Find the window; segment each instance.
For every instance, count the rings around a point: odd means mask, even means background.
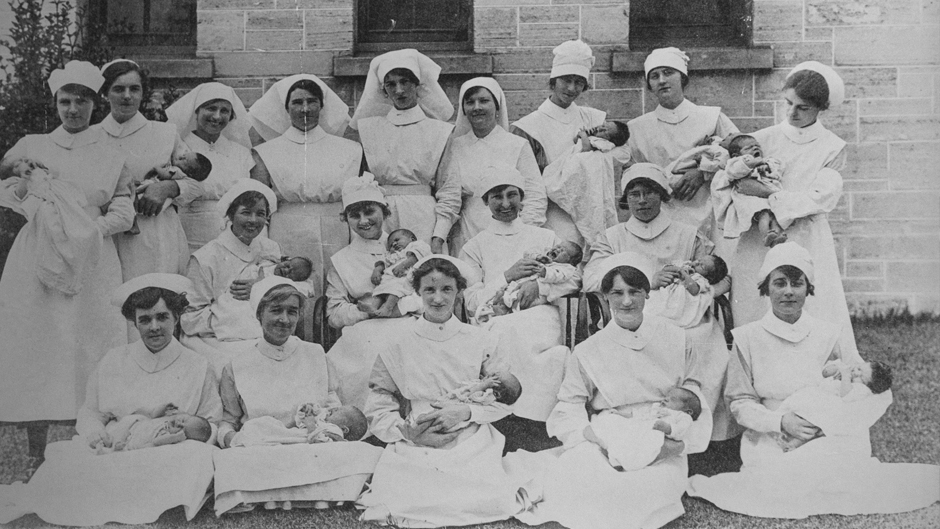
[[[196,8],[197,0],[99,0],[91,2],[93,20],[104,27],[110,41],[117,47],[118,55],[125,54],[141,55],[154,54],[194,54],[196,44]]]
[[[472,0],[358,0],[357,5],[356,51],[386,51],[414,46],[425,51],[472,49]]]
[[[630,26],[629,45],[631,50],[642,51],[664,46],[674,46],[682,48],[721,47],[748,47],[751,41],[752,0],[630,0]]]

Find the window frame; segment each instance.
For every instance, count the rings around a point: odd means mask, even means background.
[[[671,46],[682,48],[751,48],[753,43],[753,0],[703,0],[715,3],[727,2],[729,11],[728,19],[719,24],[683,25],[678,23],[673,25],[650,22],[645,24],[642,17],[634,13],[633,9],[643,2],[654,2],[658,0],[632,0],[630,4],[630,30],[628,42],[630,50],[641,51],[650,51],[656,48]]]
[[[192,11],[191,16],[186,17],[188,32],[163,34],[154,33],[146,34],[136,30],[133,34],[111,33],[108,27],[108,0],[88,0],[88,11],[91,22],[102,28],[115,50],[115,56],[142,56],[153,55],[196,56],[198,32],[196,13],[198,1],[192,0]],[[149,20],[149,6],[153,0],[142,0],[144,5],[144,18],[145,22]]]
[[[467,22],[467,36],[465,40],[443,41],[425,41],[406,39],[387,41],[370,42],[363,38],[366,31],[362,24],[362,18],[363,10],[368,9],[369,0],[354,0],[354,53],[362,54],[382,53],[399,49],[412,48],[428,52],[472,52],[474,44],[474,5],[473,0],[447,0],[454,3],[460,2],[466,10]]]

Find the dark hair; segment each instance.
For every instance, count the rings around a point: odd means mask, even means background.
[[[808,70],[801,70],[794,73],[787,78],[784,85],[783,90],[793,89],[796,95],[801,99],[811,104],[821,110],[826,110],[829,106],[829,99],[830,93],[828,84],[823,76],[817,72]]]
[[[563,241],[563,244],[567,244],[571,246],[574,250],[572,253],[572,261],[575,266],[582,261],[584,256],[582,246],[572,241]]]
[[[575,74],[565,74],[567,75],[571,75],[576,77],[582,81],[584,85],[582,92],[586,92],[591,88],[589,84],[587,79],[579,75]],[[554,89],[556,84],[556,79],[559,77],[566,77],[564,76],[559,76],[549,79],[549,85],[550,89]]]
[[[604,276],[601,282],[601,293],[608,294],[613,287],[614,278],[618,276],[628,285],[632,287],[641,289],[649,293],[651,289],[649,281],[645,274],[633,267],[624,265],[615,268],[607,272]]]
[[[511,386],[502,384],[502,380],[500,380],[496,387],[493,388],[493,394],[496,398],[496,401],[502,404],[511,405],[515,403],[519,398],[523,391],[521,383],[515,376],[507,372],[506,377],[511,377],[515,384]]]
[[[259,201],[263,200],[267,211],[270,212],[270,207],[264,194],[258,191],[250,190],[244,192],[234,199],[226,211],[225,216],[232,220],[236,212],[240,206],[250,208],[256,205]]]
[[[456,280],[458,291],[464,291],[467,287],[467,280],[461,274],[456,265],[447,259],[439,258],[431,258],[412,271],[412,279],[411,283],[415,292],[419,292],[422,278],[436,271],[441,273]]]
[[[115,81],[120,77],[131,72],[137,72],[140,77],[143,97],[142,102],[148,99],[150,92],[150,81],[148,73],[135,63],[126,61],[119,61],[109,66],[102,74],[105,80],[99,93],[106,97],[108,92]]]
[[[263,311],[269,304],[276,303],[281,303],[293,296],[297,297],[299,301],[299,307],[302,312],[306,300],[303,294],[299,292],[296,288],[288,284],[280,284],[271,288],[263,295],[258,304],[256,312],[256,317],[260,322]]]
[[[754,140],[755,138],[752,136],[744,134],[736,135],[728,145],[728,151],[730,156],[732,157],[739,156],[741,148],[741,144],[744,139],[750,139]]]
[[[146,310],[153,308],[162,298],[172,314],[178,319],[185,309],[189,304],[185,294],[186,293],[178,294],[170,290],[159,287],[149,286],[136,291],[127,298],[122,305],[121,310],[122,315],[128,322],[135,322],[137,309]]]
[[[681,80],[681,86],[684,90],[688,85],[690,81],[688,75],[674,68],[668,67],[676,71],[680,74]],[[649,81],[649,76],[647,73],[646,80],[646,84],[648,89],[651,91],[653,90]],[[660,68],[660,66],[652,69]]]
[[[360,201],[349,205],[340,214],[340,219],[344,222],[348,221],[348,216],[362,213],[366,209],[370,207],[379,207],[383,213],[384,218],[387,218],[391,216],[390,208],[385,204],[373,201]]]
[[[796,267],[791,265],[782,265],[774,270],[780,270],[789,281],[794,282],[804,278],[807,286],[807,295],[814,295],[815,291],[814,286],[805,275],[803,271]],[[769,296],[769,289],[770,273],[758,284],[759,296]]]
[[[207,419],[193,415],[193,419],[197,419],[194,427],[190,428],[188,426],[184,426],[184,432],[187,439],[191,439],[203,442],[207,442],[211,436],[211,425]]]
[[[879,394],[891,388],[893,380],[892,368],[883,362],[875,361],[870,362],[872,373],[872,378],[868,385],[873,394]]]
[[[417,240],[416,236],[412,231],[405,228],[398,228],[400,229],[396,229],[389,233],[389,239],[390,239],[397,233],[404,233],[411,237],[413,239]]]
[[[405,68],[394,68],[386,73],[384,79],[382,79],[382,89],[384,92],[384,84],[386,80],[389,75],[397,75],[403,77],[409,81],[416,85],[420,85],[420,81],[414,72],[409,69]]]
[[[677,388],[683,391],[686,395],[689,409],[688,411],[693,421],[698,419],[702,411],[701,402],[697,395],[692,391],[683,387]]]
[[[711,285],[715,285],[727,276],[728,272],[728,268],[726,263],[719,255],[711,255],[714,261],[714,269],[709,273],[703,276]]]
[[[346,425],[347,430],[344,434],[344,439],[348,441],[357,441],[362,439],[368,433],[368,420],[364,413],[356,407],[351,405],[346,405],[338,407],[348,413],[354,414],[355,418],[352,424]]]
[[[523,189],[513,185],[507,184],[502,184],[494,187],[488,190],[483,194],[482,199],[485,202],[483,203],[488,205],[488,201],[491,194],[495,193],[498,194],[508,187],[515,187],[519,190],[520,196],[520,201],[524,200],[525,194]]]
[[[660,196],[661,202],[665,203],[671,200],[670,194],[658,183],[648,178],[638,178],[629,182],[619,200],[618,205],[620,209],[629,210],[627,199],[627,195],[635,186],[642,184],[657,192]]]
[[[484,86],[479,85],[469,88],[464,94],[463,99],[461,102],[461,106],[465,105],[471,97],[477,94],[480,90],[484,90],[489,93],[493,100],[495,104],[496,111],[499,112],[500,108],[499,100],[496,97],[489,89]]]
[[[289,110],[290,100],[293,90],[302,89],[307,91],[316,97],[317,97],[320,103],[321,109],[324,107],[324,98],[323,91],[317,83],[309,79],[301,79],[292,84],[289,88],[285,100],[285,110]]]
[[[313,269],[313,265],[312,260],[308,258],[303,256],[299,256],[291,257],[284,256],[281,260],[282,262],[287,261],[294,259],[300,259],[310,268],[310,272],[302,279],[304,280],[309,279],[310,275],[312,275]]]
[[[186,173],[188,177],[198,182],[201,182],[207,179],[212,170],[212,163],[207,157],[200,153],[196,153],[196,169]]]
[[[616,132],[610,136],[610,141],[617,146],[621,146],[627,143],[630,137],[630,132],[627,123],[620,121],[612,121],[615,127]]]
[[[58,92],[64,92],[82,97],[88,99],[93,103],[95,108],[97,108],[99,101],[98,94],[93,90],[87,86],[75,83],[67,83],[59,88],[54,96],[55,102],[57,103]]]

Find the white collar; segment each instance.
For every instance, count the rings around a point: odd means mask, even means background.
[[[323,139],[327,134],[319,124],[315,128],[305,132],[292,126],[283,134],[283,137],[297,144],[311,144]]]
[[[262,250],[261,241],[261,235],[257,236],[252,240],[250,245],[246,245],[233,234],[230,224],[218,237],[222,245],[234,255],[243,261],[248,262],[254,262]]]
[[[414,107],[404,110],[399,110],[393,107],[388,113],[386,117],[393,125],[401,126],[413,124],[428,118],[419,105],[415,105]]]
[[[801,128],[795,127],[786,121],[781,123],[782,131],[786,137],[795,143],[800,144],[806,144],[821,138],[827,130],[817,117],[816,122],[808,126]]]
[[[170,343],[160,351],[153,353],[147,348],[142,339],[130,344],[132,358],[141,369],[148,373],[155,373],[163,370],[170,366],[182,353],[183,347],[175,338],[171,338]]]
[[[804,308],[800,318],[795,323],[791,324],[784,321],[775,316],[772,310],[769,310],[760,321],[763,328],[771,334],[792,343],[798,343],[807,337],[814,326],[814,318],[807,313]]]
[[[384,255],[386,253],[386,249],[388,234],[383,231],[381,237],[377,240],[365,239],[360,236],[350,228],[351,240],[348,246],[355,251],[361,253],[373,255],[380,254]]]
[[[491,217],[488,225],[487,230],[497,235],[514,235],[520,233],[524,225],[521,219],[517,217],[516,219],[509,223],[499,221]]]
[[[691,102],[687,99],[684,99],[676,108],[671,110],[660,105],[653,111],[658,120],[666,123],[677,124],[683,121],[689,116],[696,105]]]
[[[417,318],[414,328],[414,332],[420,336],[438,342],[444,342],[465,331],[465,324],[459,321],[455,316],[451,316],[445,323],[434,323],[429,321],[422,316]]]
[[[672,220],[666,212],[661,210],[660,214],[655,218],[648,222],[643,222],[638,220],[632,216],[626,221],[625,228],[631,233],[639,238],[646,240],[650,240],[662,234],[671,224]]]
[[[111,113],[103,119],[100,126],[111,136],[119,138],[123,138],[131,135],[139,130],[150,122],[139,111],[131,118],[123,123],[119,123],[114,119]]]
[[[501,132],[506,132],[497,124],[487,135],[481,138],[475,135],[472,130],[468,134],[472,143],[483,142],[488,144],[492,144],[500,141]]]
[[[552,102],[550,98],[546,100],[539,106],[538,110],[553,119],[562,123],[569,124],[573,123],[580,116],[579,108],[576,103],[572,102],[568,108],[563,108]]]
[[[100,140],[100,131],[90,128],[77,133],[69,133],[61,125],[50,133],[49,137],[59,146],[69,150],[81,147],[95,143]]]
[[[652,339],[657,327],[656,322],[656,318],[645,315],[642,322],[636,331],[632,331],[622,328],[612,319],[601,331],[605,337],[620,345],[630,349],[638,351],[643,349],[649,344]]]
[[[226,152],[230,149],[231,141],[223,135],[220,135],[218,139],[214,142],[208,142],[191,131],[187,135],[183,140],[194,149],[199,148],[206,150],[217,152]]]
[[[266,357],[279,362],[291,357],[298,349],[300,345],[300,339],[295,336],[290,336],[284,344],[280,345],[275,345],[266,341],[263,337],[257,340],[256,347],[260,354]]]

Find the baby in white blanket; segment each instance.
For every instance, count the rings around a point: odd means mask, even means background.
[[[728,275],[728,266],[720,256],[708,255],[693,261],[681,261],[668,265],[664,269],[678,272],[679,276],[673,283],[663,288],[651,292],[644,313],[655,314],[669,319],[682,328],[692,328],[700,323],[704,315],[711,306],[714,298],[714,286]]]
[[[149,410],[141,410],[118,419],[111,420],[105,427],[110,443],[101,440],[94,448],[98,455],[119,451],[126,451],[179,443],[191,438],[204,443],[210,439],[212,430],[210,423],[205,418],[181,412],[172,403]]]
[[[373,312],[378,315],[387,317],[391,315],[401,298],[414,293],[411,283],[411,273],[414,266],[420,259],[431,255],[431,248],[426,242],[418,240],[414,233],[406,229],[398,229],[389,234],[387,242],[387,251],[383,260],[375,263],[371,278],[371,282],[376,286],[371,295],[359,300],[361,310],[367,308],[366,312]]]
[[[268,416],[251,419],[245,422],[237,433],[231,438],[230,446],[258,446],[288,444],[308,444],[349,441],[357,441],[363,438],[369,429],[366,417],[359,409],[352,406],[340,406],[332,408],[325,408],[313,403],[299,405],[290,424],[286,425],[276,418]]]

